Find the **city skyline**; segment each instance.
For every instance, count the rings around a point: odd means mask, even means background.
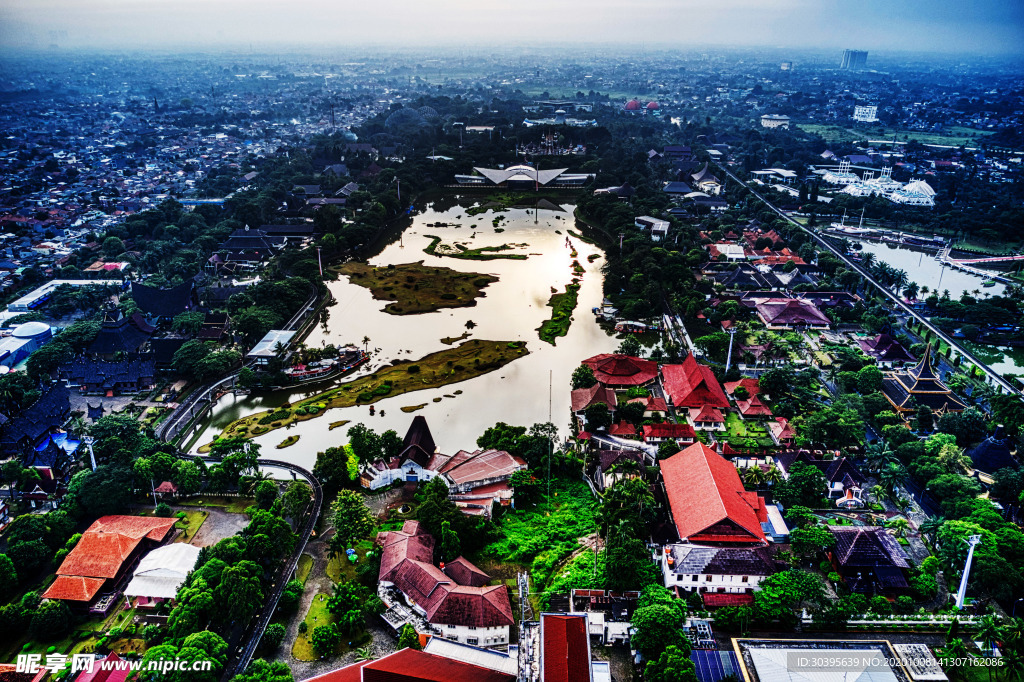
[[[303,45],[315,46],[376,45],[388,47],[493,45],[496,37],[503,46],[527,44],[556,45],[597,44],[687,48],[705,45],[848,49],[1018,55],[1024,30],[1024,5],[987,0],[971,3],[969,14],[958,1],[890,3],[877,0],[846,4],[793,0],[771,3],[748,0],[726,0],[710,8],[691,0],[650,0],[627,4],[610,0],[566,0],[554,6],[534,0],[499,6],[450,0],[422,3],[400,0],[387,4],[336,4],[315,0],[298,6],[276,0],[243,3],[239,0],[150,0],[45,0],[38,2],[3,0],[0,4],[0,40],[8,49],[49,47],[118,49],[159,48],[227,48],[252,45],[264,49]]]

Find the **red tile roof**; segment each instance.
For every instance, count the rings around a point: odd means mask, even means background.
[[[639,386],[647,384],[658,377],[658,366],[655,362],[621,354],[600,354],[584,360],[583,363],[592,369],[598,381],[607,386],[616,387]]]
[[[526,462],[522,459],[502,450],[489,449],[470,452],[460,451],[438,469],[439,473],[445,474],[456,486],[486,479],[508,477],[518,470],[527,468]]]
[[[740,381],[726,382],[724,385],[725,391],[730,395],[732,395],[738,387],[744,387],[751,396],[760,394],[759,379],[748,377],[743,377]]]
[[[691,425],[684,423],[658,423],[658,424],[643,425],[643,439],[646,441],[652,438],[693,439],[697,436]]]
[[[407,648],[374,661],[364,661],[307,680],[307,682],[515,682],[515,676],[421,651]]]
[[[634,437],[637,435],[636,428],[631,423],[621,422],[613,424],[609,430],[609,434],[611,435],[623,437]]]
[[[798,324],[805,324],[819,326],[829,326],[831,322],[812,302],[798,299],[774,298],[757,302],[755,307],[758,315],[764,324],[770,326],[784,326]]]
[[[735,467],[705,444],[699,442],[660,462],[665,488],[674,522],[681,539],[695,542],[768,543],[760,524],[768,519],[763,499],[755,493],[745,491]]]
[[[571,393],[571,408],[573,412],[579,412],[596,403],[603,403],[613,410],[616,408],[617,402],[614,391],[598,383],[589,388],[574,389]]]
[[[735,606],[748,605],[754,603],[754,598],[753,594],[706,593],[702,595],[703,597],[704,605],[709,608],[714,608],[726,606]]]
[[[720,409],[709,405],[705,405],[700,408],[691,408],[690,413],[691,420],[695,423],[701,422],[702,423],[717,423],[719,422],[724,423],[725,419]]]
[[[544,682],[582,682],[590,679],[590,666],[589,638],[586,615],[554,614],[542,614],[541,625],[542,650],[541,654],[542,676]]]
[[[743,416],[764,416],[771,417],[772,413],[769,407],[763,403],[757,395],[753,395],[747,400],[737,401],[737,407]]]
[[[44,593],[42,597],[48,599],[57,599],[71,601],[89,602],[94,598],[106,582],[105,578],[94,578],[78,576],[68,576],[58,575],[56,579]]]
[[[57,572],[58,578],[42,596],[43,598],[83,600],[80,595],[91,593],[93,597],[99,589],[94,581],[61,580],[60,577],[80,577],[100,579],[100,586],[104,580],[116,577],[124,564],[145,539],[157,542],[164,541],[178,519],[134,516],[106,516],[100,518],[88,528],[72,551],[66,557]]]
[[[680,365],[666,365],[662,367],[662,374],[665,390],[676,409],[683,407],[691,407],[698,408],[708,405],[725,409],[729,407],[728,399],[710,368],[697,362],[693,355],[689,355]]]
[[[419,527],[406,522],[402,531],[394,531],[378,534],[378,543],[383,546],[379,579],[393,584],[423,609],[429,622],[480,627],[512,626],[514,622],[508,590],[504,585],[490,586],[460,585],[456,575],[448,575],[432,563],[434,538]]]
[[[124,670],[108,669],[103,669],[99,663],[93,665],[92,673],[84,672],[78,677],[76,682],[124,682],[135,673],[126,666]],[[112,663],[116,665],[116,662],[123,660],[117,653],[112,652],[102,661]]]

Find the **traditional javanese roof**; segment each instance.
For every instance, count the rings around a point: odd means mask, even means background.
[[[655,362],[621,354],[600,354],[584,360],[583,363],[592,369],[598,381],[606,386],[617,387],[642,386],[654,380],[658,375],[658,366]]]
[[[931,348],[930,343],[918,364],[908,370],[900,370],[888,372],[884,375],[882,389],[883,394],[896,409],[902,412],[914,411],[920,406],[925,405],[931,408],[933,412],[960,411],[966,409],[966,405],[959,401],[941,380],[933,367],[931,359]]]
[[[692,354],[686,357],[681,365],[666,365],[662,367],[662,372],[664,387],[675,408],[687,407],[700,408],[708,405],[724,409],[729,408],[729,402],[722,388],[710,368],[697,362]]]

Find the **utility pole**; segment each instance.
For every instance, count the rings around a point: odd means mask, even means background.
[[[547,466],[547,494],[549,505],[550,503],[551,468],[551,461],[553,453],[553,441],[549,435],[549,452]],[[553,374],[553,370],[549,370],[549,418],[548,423],[551,424],[552,414],[552,396]]]
[[[969,575],[971,569],[974,551],[976,546],[981,543],[982,535],[973,535],[965,540],[969,545],[969,551],[967,556],[963,573],[956,598],[955,607],[958,611],[963,608],[965,598]]]
[[[322,267],[321,250],[321,246],[317,245],[316,248],[318,255],[318,259],[319,273],[322,279],[323,274]]]

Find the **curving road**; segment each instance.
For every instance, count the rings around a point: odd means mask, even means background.
[[[850,269],[854,271],[880,291],[901,310],[918,321],[949,346],[972,362],[987,375],[991,383],[995,384],[999,390],[1021,398],[1024,394],[956,341],[934,326],[931,322],[909,306],[885,286],[880,283],[858,264],[852,261],[816,232],[807,228],[793,219],[775,206],[757,191],[741,180],[726,167],[720,164],[715,165],[736,182],[748,190],[776,214],[801,230],[834,255]]]
[[[278,460],[259,459],[260,466],[268,466],[287,470],[297,477],[301,477],[309,484],[313,494],[312,506],[308,507],[306,519],[297,534],[297,541],[292,556],[280,566],[274,579],[272,591],[266,595],[264,605],[240,648],[233,651],[231,659],[226,664],[222,682],[227,682],[245,670],[251,661],[266,628],[269,624],[287,582],[297,569],[297,565],[322,510],[323,498],[322,488],[315,476],[307,470],[291,463]],[[194,459],[196,456],[178,455],[184,459]],[[209,462],[218,461],[207,457],[198,457]]]

